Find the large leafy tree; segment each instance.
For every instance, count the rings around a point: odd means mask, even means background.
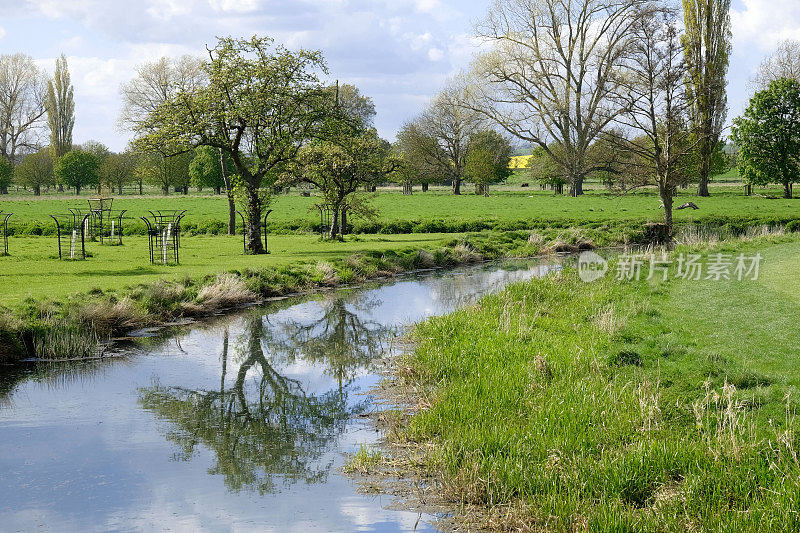
[[[89,152],[81,150],[74,150],[62,156],[56,163],[54,170],[57,179],[62,183],[70,187],[74,187],[78,196],[82,187],[96,185],[98,181],[99,162],[97,157],[93,154]]]
[[[119,195],[123,195],[123,187],[134,181],[136,167],[138,162],[136,154],[129,151],[119,153],[112,153],[103,160],[100,165],[100,173],[101,181],[107,185],[111,190],[116,189]]]
[[[342,135],[336,139],[315,141],[303,148],[300,154],[296,173],[297,179],[313,185],[321,192],[324,206],[330,209],[332,219],[329,234],[330,239],[345,234],[348,214],[372,215],[371,209],[364,199],[358,196],[357,192],[381,180],[394,169],[395,164],[391,161],[389,144],[379,138],[374,128],[369,128],[361,132]]]
[[[189,168],[189,172],[190,180],[193,186],[200,188],[208,187],[213,189],[216,194],[221,194],[221,190],[225,185],[223,177],[223,170],[218,151],[212,147],[206,146],[196,148],[194,157],[191,162]]]
[[[730,0],[683,0],[684,24],[685,30],[682,40],[687,71],[686,81],[687,93],[687,100],[692,104],[689,111],[692,129],[696,139],[699,177],[698,196],[709,196],[708,185],[711,168],[712,155],[719,142],[727,114],[726,76],[728,71],[731,43]]]
[[[743,115],[735,119],[732,138],[734,143],[738,146],[738,165],[740,173],[749,184],[763,185],[770,183],[779,183],[783,185],[785,198],[792,198],[792,184],[800,181],[800,81],[787,79],[778,79],[754,95]]]
[[[48,82],[47,92],[45,100],[45,106],[47,113],[47,120],[50,131],[50,148],[52,160],[56,160],[72,149],[72,137],[75,118],[74,92],[66,58],[63,54],[57,60],[53,79]]]
[[[36,152],[26,155],[21,163],[17,167],[15,171],[15,178],[18,184],[31,188],[36,196],[41,195],[41,188],[50,186],[55,184],[54,167],[52,156],[49,148],[45,148]]]
[[[465,167],[465,175],[476,185],[476,194],[482,194],[488,196],[490,184],[503,182],[513,173],[510,168],[511,150],[509,140],[494,130],[484,130],[473,135],[469,141]]]
[[[442,180],[444,176],[440,171],[441,163],[447,158],[437,140],[422,129],[417,121],[405,123],[397,135],[397,140],[395,144],[395,153],[399,157],[401,164],[394,175],[397,180],[403,187],[404,194],[412,194],[413,183],[422,183],[423,192],[427,190],[429,184]]]
[[[430,103],[425,111],[416,121],[416,125],[428,139],[432,139],[436,142],[432,146],[423,138],[421,144],[415,148],[430,165],[435,165],[440,176],[451,182],[453,194],[461,194],[461,185],[465,176],[465,168],[469,141],[473,134],[479,131],[483,123],[483,117],[478,113],[464,104],[466,97],[463,88],[455,84],[451,84],[439,93]]]
[[[136,126],[139,148],[164,150],[169,145],[177,151],[187,151],[200,146],[212,146],[230,157],[234,165],[245,206],[247,251],[258,254],[266,252],[261,238],[262,208],[268,203],[271,187],[287,166],[295,160],[298,152],[307,141],[315,136],[326,114],[326,95],[317,73],[325,68],[320,52],[302,50],[294,52],[276,44],[269,38],[257,36],[249,39],[222,38],[209,52],[209,60],[204,66],[208,81],[201,86],[182,89],[151,113],[146,120]]]

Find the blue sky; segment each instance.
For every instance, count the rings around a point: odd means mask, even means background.
[[[132,77],[137,64],[167,55],[201,54],[217,35],[247,36],[266,33],[292,48],[303,47],[323,50],[333,78],[356,85],[375,100],[378,112],[376,123],[382,135],[392,140],[401,123],[415,116],[448,77],[467,67],[477,49],[472,26],[484,16],[491,0],[52,0],[0,0],[0,53],[24,52],[34,57],[45,70],[52,71],[56,57],[62,52],[67,54],[76,94],[75,143],[96,139],[119,151],[127,144],[128,134],[117,130],[116,121],[120,106],[119,85]],[[734,48],[729,77],[730,116],[740,114],[748,95],[747,81],[762,59],[784,38],[800,39],[800,0],[734,0],[732,12]]]

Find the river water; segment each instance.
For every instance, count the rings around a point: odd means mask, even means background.
[[[356,483],[340,474],[348,453],[376,442],[379,436],[359,414],[376,409],[367,391],[380,381],[373,364],[413,322],[451,311],[514,282],[540,276],[555,267],[539,262],[513,262],[405,277],[382,284],[278,301],[187,328],[165,332],[117,348],[118,357],[98,363],[33,367],[0,376],[0,530],[5,531],[350,531],[434,531],[430,516],[388,509],[391,497],[359,495]]]

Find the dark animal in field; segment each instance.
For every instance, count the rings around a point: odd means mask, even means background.
[[[688,208],[692,208],[694,210],[700,209],[699,208],[695,203],[691,202],[687,202],[676,208],[680,210]]]
[[[521,186],[522,188],[526,188],[529,187],[529,183],[522,183]]]

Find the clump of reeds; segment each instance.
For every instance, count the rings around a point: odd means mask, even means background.
[[[199,290],[196,301],[205,311],[210,311],[234,307],[257,301],[258,297],[254,292],[250,290],[244,280],[239,276],[228,273],[218,275],[213,283],[206,285]]]
[[[53,326],[35,337],[33,344],[36,357],[40,359],[54,360],[87,359],[101,355],[101,342],[96,332],[90,328],[80,328],[68,326]]]

